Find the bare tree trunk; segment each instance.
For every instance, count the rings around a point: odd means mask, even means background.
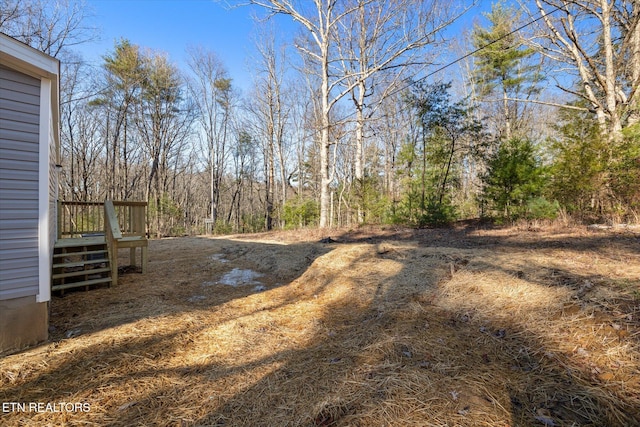
[[[611,12],[609,0],[600,0],[601,9],[601,15],[604,57],[605,67],[605,85],[606,103],[609,115],[610,123],[610,128],[613,134],[613,139],[618,139],[621,137],[622,127],[621,118],[618,110],[616,91],[616,71],[614,63],[614,58],[611,23]]]
[[[330,206],[330,194],[329,187],[331,182],[329,166],[330,146],[329,131],[330,123],[329,86],[329,71],[328,60],[325,53],[322,65],[321,105],[322,110],[321,121],[320,156],[320,216],[319,225],[321,229],[329,226],[330,214],[329,210]]]
[[[640,123],[640,95],[637,93],[640,89],[640,5],[636,4],[635,22],[631,22],[630,28],[627,34],[630,53],[629,58],[629,66],[631,70],[631,82],[636,85],[634,87],[635,92],[626,98],[625,102],[627,102],[629,111],[628,122],[628,126],[632,126]]]
[[[503,104],[503,111],[505,119],[505,139],[510,141],[512,133],[511,118],[507,91],[505,85],[502,86]]]

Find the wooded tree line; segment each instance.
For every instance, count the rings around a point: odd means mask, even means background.
[[[470,4],[408,0],[253,0],[258,10],[291,18],[301,29],[294,46],[280,46],[268,25],[259,38],[252,90],[241,93],[212,47],[190,48],[188,65],[181,70],[165,53],[154,52],[125,39],[117,41],[97,71],[73,53],[73,45],[90,39],[81,3],[60,0],[38,1],[0,0],[0,30],[62,59],[61,104],[62,157],[61,199],[83,201],[111,199],[149,201],[149,230],[154,236],[204,232],[205,220],[214,232],[251,232],[276,228],[353,226],[364,223],[399,223],[419,226],[447,224],[459,219],[488,217],[503,221],[555,218],[561,212],[583,221],[639,221],[640,205],[640,4],[631,0],[533,0],[525,9],[500,1],[467,31],[452,35],[453,27]],[[464,59],[447,68],[442,66],[459,58]]]

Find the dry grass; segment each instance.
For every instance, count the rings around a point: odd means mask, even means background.
[[[604,426],[632,426],[640,424],[640,236],[633,231],[550,230],[533,232],[519,229],[477,230],[470,228],[422,231],[370,228],[332,233],[333,243],[318,243],[327,234],[286,232],[224,238],[185,238],[151,241],[148,275],[124,274],[118,287],[72,293],[51,302],[52,342],[0,359],[0,402],[87,402],[90,412],[52,413],[0,413],[0,425],[46,425],[373,426]],[[235,287],[217,283],[233,268],[255,270],[266,290],[258,291],[254,282]]]

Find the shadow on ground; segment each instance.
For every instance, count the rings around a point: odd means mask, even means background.
[[[638,274],[640,243],[637,237],[610,234],[546,235],[467,230],[364,230],[334,235],[335,243],[302,242],[286,245],[275,242],[217,239],[174,239],[152,242],[148,276],[125,275],[119,287],[69,295],[52,303],[53,343],[0,360],[0,402],[87,401],[93,410],[85,414],[0,414],[0,425],[40,422],[59,424],[258,426],[425,425],[583,426],[640,424],[640,304]],[[256,291],[254,282],[234,287],[218,283],[223,275],[236,267],[262,273],[258,279],[265,290]],[[589,269],[596,256],[600,264]]]

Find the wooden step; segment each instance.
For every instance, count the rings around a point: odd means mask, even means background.
[[[52,285],[52,291],[57,291],[79,287],[96,285],[103,284],[111,284],[111,277],[104,277],[102,278],[94,279],[83,281],[76,282],[57,285]]]
[[[101,255],[105,254],[109,251],[105,248],[106,249],[94,250],[90,250],[75,252],[58,252],[54,253],[53,257],[58,258],[70,256],[78,256],[97,255]]]
[[[80,270],[69,272],[53,274],[52,279],[54,280],[80,276],[89,275],[93,275],[110,272],[112,270],[108,267],[103,268],[96,268],[92,269]]]
[[[65,289],[88,287],[93,285],[112,284],[111,272],[108,248],[104,235],[93,235],[80,238],[66,238],[55,241],[52,270],[52,291],[64,292]]]
[[[105,264],[109,262],[109,260],[105,258],[101,258],[97,259],[93,259],[70,262],[63,263],[53,264],[52,269],[66,268],[73,268],[82,267],[87,265],[100,264]]]
[[[59,239],[55,244],[53,248],[65,248],[80,247],[91,246],[104,245],[106,244],[106,240],[104,236],[98,236],[94,237],[72,238]]]

